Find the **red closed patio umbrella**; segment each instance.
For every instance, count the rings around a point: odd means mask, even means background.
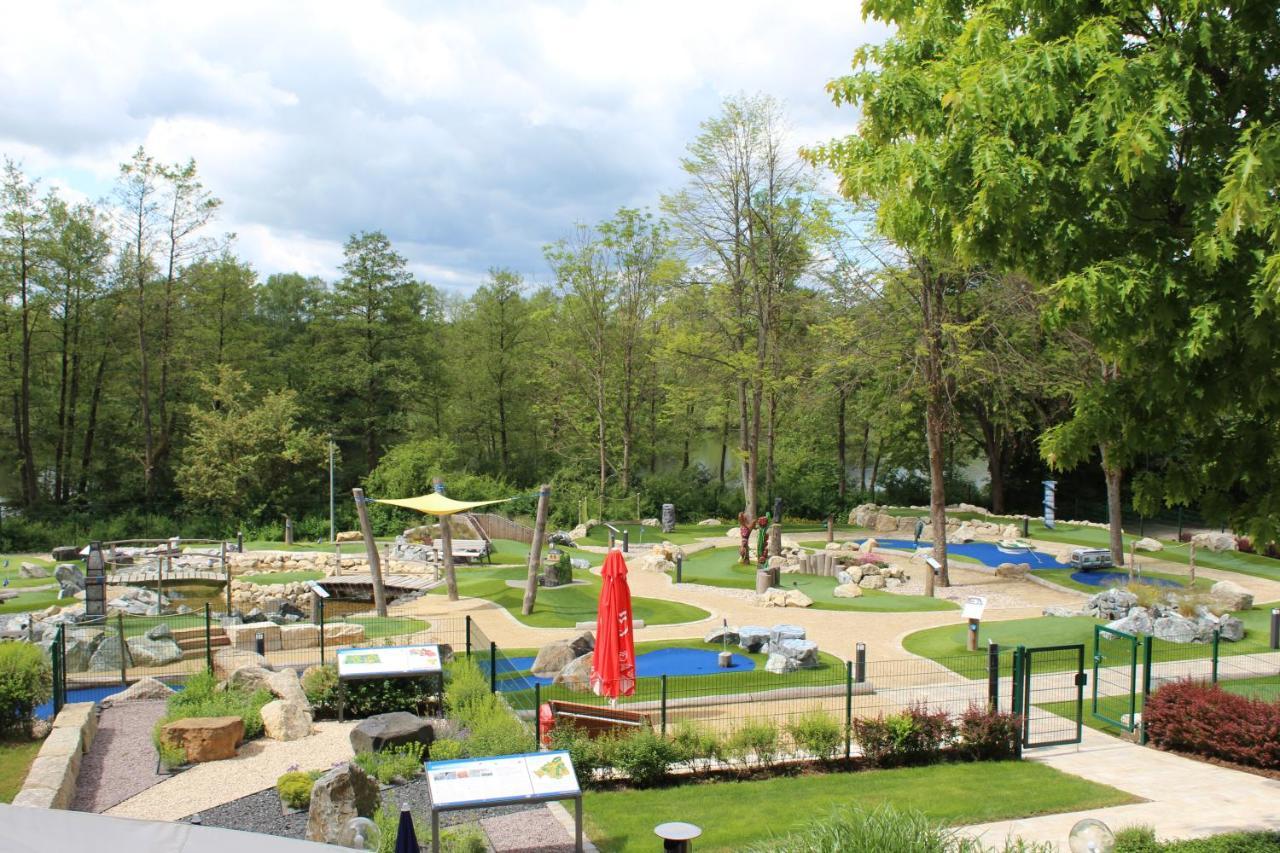
[[[595,694],[615,699],[621,695],[633,695],[635,687],[635,659],[630,590],[626,579],[627,567],[620,551],[616,549],[608,553],[602,569],[603,582],[598,606],[597,625],[597,641],[594,649],[590,685]]]

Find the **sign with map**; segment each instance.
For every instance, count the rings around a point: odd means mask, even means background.
[[[451,807],[477,805],[499,801],[540,800],[579,796],[581,791],[569,753],[565,751],[555,751],[485,758],[429,762],[426,769],[432,803],[438,806]]]
[[[341,649],[337,651],[339,679],[357,679],[387,677],[403,677],[436,674],[442,671],[440,652],[437,645],[420,645]]]

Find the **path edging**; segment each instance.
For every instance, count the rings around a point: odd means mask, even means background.
[[[68,809],[75,795],[78,775],[83,757],[89,749],[97,730],[98,720],[96,705],[92,701],[65,705],[57,716],[29,771],[21,789],[12,802],[14,806],[56,809]]]

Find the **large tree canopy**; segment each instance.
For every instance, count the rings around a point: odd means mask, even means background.
[[[1205,510],[1270,539],[1280,517],[1280,486],[1271,474],[1280,464],[1280,352],[1276,337],[1280,268],[1280,20],[1273,2],[1130,2],[866,0],[864,12],[897,28],[888,42],[858,51],[853,73],[830,84],[835,102],[860,108],[858,131],[814,154],[836,168],[847,196],[876,203],[878,228],[909,250],[932,258],[1025,274],[1045,291],[1050,328],[1083,329],[1097,355],[1099,380],[1076,386],[1073,418],[1046,433],[1041,446],[1050,463],[1071,467],[1102,445],[1110,450],[1113,465],[1143,470],[1136,481],[1138,504],[1146,509],[1200,499]]]

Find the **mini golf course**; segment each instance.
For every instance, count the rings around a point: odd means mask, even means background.
[[[636,678],[655,678],[663,676],[717,676],[754,671],[757,663],[745,654],[733,653],[729,667],[719,667],[719,652],[706,648],[670,647],[650,650],[636,655]],[[546,686],[552,683],[552,679],[532,675],[529,671],[535,660],[533,656],[501,657],[498,662],[499,690],[506,692],[531,688],[535,684]],[[489,666],[485,661],[482,667],[488,673]]]

